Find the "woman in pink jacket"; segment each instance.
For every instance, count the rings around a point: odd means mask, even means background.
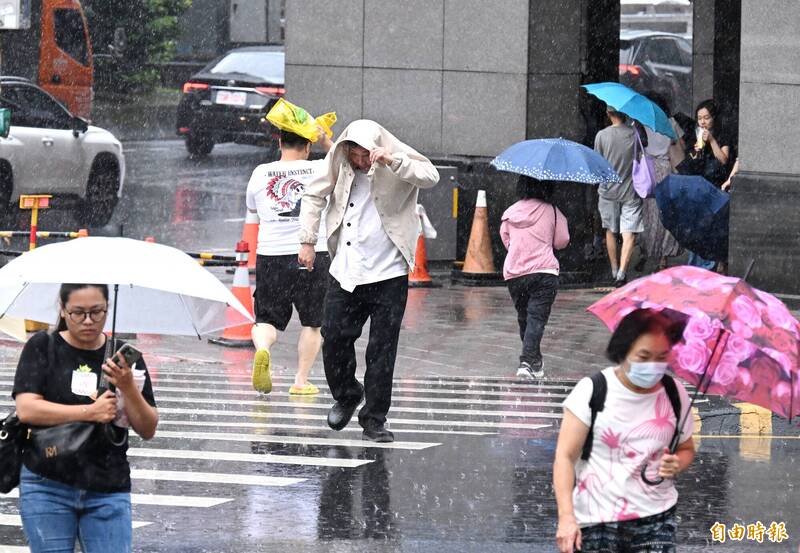
[[[517,185],[517,193],[519,200],[506,210],[502,217],[501,238],[508,252],[503,269],[505,279],[517,312],[521,338],[523,344],[517,376],[528,378],[542,378],[544,374],[540,344],[558,288],[559,263],[554,254],[554,249],[564,249],[570,241],[566,217],[549,200],[553,191],[554,183],[521,176]]]

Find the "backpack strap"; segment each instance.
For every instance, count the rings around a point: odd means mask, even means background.
[[[607,392],[607,382],[605,377],[601,372],[593,374],[590,378],[593,385],[593,389],[589,404],[591,411],[591,422],[586,440],[584,444],[581,459],[585,461],[590,457],[593,444],[593,431],[596,418],[598,412],[603,411]]]
[[[665,374],[662,378],[661,382],[672,406],[676,421],[674,434],[670,443],[670,450],[674,451],[678,444],[681,428],[681,403],[679,394],[674,379],[669,375]]]

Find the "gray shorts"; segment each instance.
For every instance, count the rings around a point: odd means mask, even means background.
[[[621,233],[640,233],[644,231],[643,220],[643,203],[640,197],[625,201],[617,201],[607,200],[601,197],[599,197],[598,208],[601,215],[602,223],[603,228],[618,234]]]

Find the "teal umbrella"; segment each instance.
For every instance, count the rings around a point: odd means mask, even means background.
[[[620,112],[625,114],[658,133],[663,134],[673,139],[677,138],[668,117],[661,108],[645,96],[619,83],[611,82],[582,85],[586,91],[604,102],[609,106]]]

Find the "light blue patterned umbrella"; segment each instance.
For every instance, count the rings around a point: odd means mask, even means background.
[[[547,138],[528,140],[514,144],[492,160],[491,165],[499,170],[529,176],[540,180],[577,182],[588,184],[610,184],[622,182],[620,178],[604,157],[591,149],[575,142],[561,138]]]

